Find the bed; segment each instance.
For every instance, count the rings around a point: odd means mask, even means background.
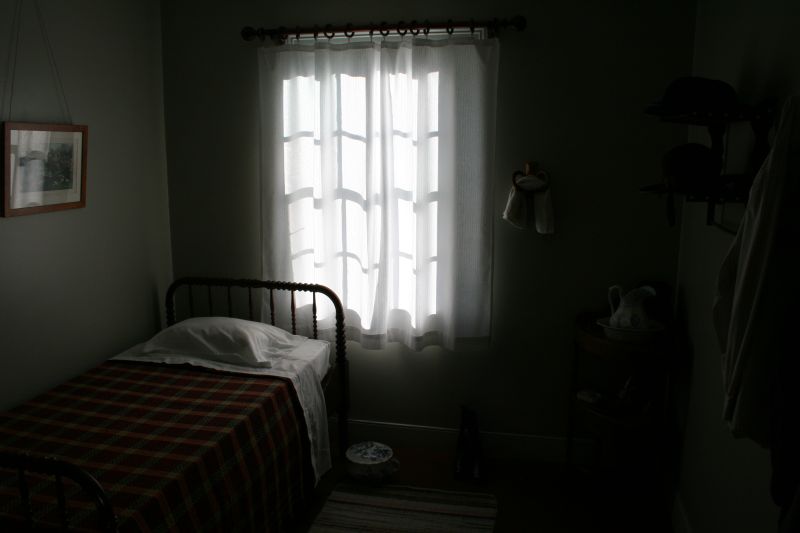
[[[324,286],[284,282],[206,278],[185,278],[175,281],[166,292],[167,327],[154,338],[5,413],[0,414],[0,530],[14,530],[54,527],[83,531],[284,531],[303,515],[315,484],[327,466],[323,461],[326,445],[343,454],[347,444],[348,376],[342,306],[336,294]],[[185,330],[210,323],[264,330],[294,343],[284,349],[285,357],[266,357],[256,366],[240,372],[227,359],[205,367],[179,358],[186,355],[167,341],[177,338],[186,343]],[[318,295],[325,296],[333,312],[325,329],[318,322]],[[331,326],[332,348],[319,355],[317,337]],[[323,414],[309,408],[310,389],[321,390]],[[327,415],[336,413],[338,420],[332,447],[327,432]],[[298,316],[310,319],[305,326],[311,340],[298,340]],[[255,322],[261,308],[268,317],[268,326]],[[296,296],[302,292],[310,303],[299,309]],[[241,357],[240,353],[217,349],[228,357]],[[270,328],[283,320],[287,331]],[[289,308],[282,311],[281,300],[285,300]],[[303,369],[294,375],[285,369]]]

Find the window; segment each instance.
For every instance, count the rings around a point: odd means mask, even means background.
[[[339,293],[347,312],[348,335],[369,347],[381,346],[387,341],[399,341],[416,349],[432,343],[451,347],[457,337],[488,336],[491,263],[490,176],[493,151],[497,42],[460,36],[441,40],[400,39],[395,41],[298,44],[261,50],[263,157],[264,273],[267,277],[325,284]]]

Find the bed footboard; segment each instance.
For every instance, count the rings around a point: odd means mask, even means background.
[[[64,479],[68,479],[81,487],[94,503],[97,511],[99,530],[105,533],[117,532],[117,520],[108,497],[102,487],[94,477],[81,468],[54,457],[42,457],[24,453],[16,453],[0,451],[0,467],[17,472],[17,488],[20,496],[22,518],[28,530],[34,530],[42,525],[35,523],[28,480],[28,474],[38,474],[46,476],[52,476],[55,485],[58,510],[57,515],[62,530],[69,530],[69,517],[65,493]]]

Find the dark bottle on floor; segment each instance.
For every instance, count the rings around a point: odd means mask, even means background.
[[[461,406],[461,422],[458,440],[458,444],[455,471],[455,476],[457,479],[479,481],[483,480],[482,455],[479,430],[478,428],[477,415],[475,411],[465,406]]]

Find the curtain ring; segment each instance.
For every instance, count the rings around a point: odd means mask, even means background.
[[[352,30],[352,25],[348,23],[345,28],[344,32],[343,32],[345,36],[349,39],[353,37],[356,31]]]
[[[420,32],[420,28],[419,28],[416,20],[412,20],[409,26],[409,31],[412,35],[413,36],[417,36]]]
[[[388,29],[387,30],[387,26],[386,22],[381,22],[378,32],[384,37],[388,37],[392,30]]]
[[[299,26],[296,26],[295,31],[295,36],[296,40],[300,41],[300,34],[301,34]]]
[[[429,33],[431,29],[431,27],[430,22],[427,19],[423,22],[424,26],[422,31],[426,37]]]
[[[325,26],[325,30],[323,32],[325,36],[326,37],[330,40],[331,39],[335,36],[336,32],[332,30],[332,26],[329,24]]]
[[[471,34],[475,35],[474,34],[475,30],[475,24],[473,18],[472,20],[471,18],[469,27]]]
[[[315,42],[318,38],[319,32],[319,28],[316,26],[314,26],[313,31],[313,36],[315,40]]]
[[[454,32],[454,28],[453,24],[452,19],[448,19],[446,27],[446,31],[450,37],[453,33]]]
[[[401,37],[403,37],[408,33],[408,29],[403,26],[405,26],[405,22],[401,20],[398,24],[396,31]]]

